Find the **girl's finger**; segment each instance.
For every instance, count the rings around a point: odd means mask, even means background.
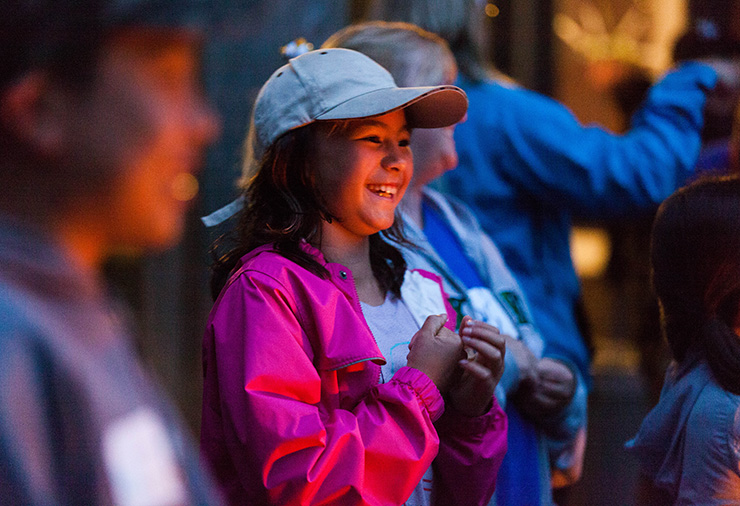
[[[424,336],[428,338],[438,334],[443,329],[448,317],[446,314],[441,314],[437,315],[432,315],[428,316],[419,331],[416,332],[409,343],[408,348],[411,349],[418,339],[424,338]]]
[[[475,337],[463,336],[462,340],[465,345],[475,350],[487,360],[492,361],[502,360],[506,351],[506,346],[503,344],[499,345],[497,343]]]
[[[506,336],[500,333],[497,328],[483,322],[476,321],[471,319],[469,323],[461,330],[461,335],[483,339],[498,347],[502,348],[505,347]]]
[[[461,321],[460,328],[461,333],[472,321],[475,321],[469,315],[465,315]]]
[[[481,364],[476,361],[460,360],[459,363],[462,368],[472,376],[481,381],[486,381],[493,378],[492,371],[487,367]]]

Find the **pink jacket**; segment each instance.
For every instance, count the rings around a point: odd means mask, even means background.
[[[389,383],[378,384],[383,358],[364,319],[350,271],[341,265],[326,263],[318,249],[303,244],[332,274],[324,280],[265,246],[246,254],[212,309],[203,342],[204,387],[201,450],[232,505],[364,504],[399,505],[407,499],[427,468],[434,460],[435,504],[466,505],[486,504],[495,489],[495,478],[506,449],[506,417],[494,399],[494,407],[482,417],[470,418],[444,410],[444,401],[432,381],[423,372],[407,367],[398,370]],[[445,299],[452,323],[455,314]]]

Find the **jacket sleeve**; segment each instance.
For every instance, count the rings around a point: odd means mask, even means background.
[[[44,384],[43,361],[37,352],[38,346],[31,345],[25,334],[3,331],[0,340],[0,436],[0,495],[2,504],[15,505],[59,504],[64,501],[59,489],[57,480],[51,471],[54,460],[60,456],[54,454],[50,430],[52,421],[47,414],[54,412],[47,396],[48,386]]]
[[[690,62],[669,73],[651,88],[645,101],[633,117],[629,131],[620,136],[597,126],[583,126],[565,106],[549,98],[527,90],[498,87],[500,106],[482,122],[487,124],[475,133],[481,137],[477,142],[485,142],[491,131],[498,131],[503,144],[493,143],[501,149],[489,155],[508,181],[539,201],[593,217],[615,215],[638,206],[645,207],[658,204],[677,188],[691,174],[700,149],[700,135],[703,124],[703,108],[707,94],[715,85],[716,73],[706,65]]]
[[[356,406],[329,406],[328,398],[336,398],[343,383],[329,380],[339,374],[354,374],[349,367],[342,371],[318,371],[308,336],[315,322],[305,320],[291,293],[270,277],[260,272],[240,276],[222,295],[211,321],[215,370],[205,373],[217,376],[218,393],[211,396],[205,389],[204,404],[218,402],[210,408],[220,410],[223,440],[242,486],[253,500],[283,505],[305,504],[378,505],[401,504],[407,499],[436,455],[439,441],[433,422],[442,413],[443,401],[432,381],[420,371],[406,367],[400,369],[388,383],[372,387]],[[204,430],[208,431],[210,421],[204,416]]]
[[[489,412],[479,417],[467,417],[448,409],[436,423],[440,439],[439,453],[434,462],[434,491],[433,502],[434,506],[476,505],[487,505],[495,490],[497,475],[507,449],[507,418],[494,397],[492,407]]]
[[[576,379],[576,390],[570,403],[559,412],[541,420],[544,433],[547,437],[547,447],[552,467],[552,478],[554,486],[560,487],[572,484],[580,479],[584,463],[587,428],[587,391],[585,383],[576,366],[571,363],[566,363],[573,373]]]

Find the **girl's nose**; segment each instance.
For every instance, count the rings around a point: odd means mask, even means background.
[[[389,143],[386,154],[381,162],[382,167],[387,170],[394,171],[404,171],[409,170],[413,161],[411,151],[409,147],[402,147],[395,143]]]

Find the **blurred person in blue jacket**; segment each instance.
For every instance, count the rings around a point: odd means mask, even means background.
[[[130,335],[115,303],[108,297],[100,269],[112,252],[161,250],[179,239],[203,150],[218,134],[218,118],[205,102],[199,83],[199,54],[208,13],[199,1],[97,0],[7,0],[0,20],[0,288],[0,502],[4,505],[135,505],[216,504],[220,503],[176,413],[138,363]]]
[[[456,57],[460,72],[456,84],[466,91],[470,102],[468,119],[454,131],[460,165],[441,179],[438,188],[463,200],[474,210],[483,227],[499,249],[528,298],[534,318],[545,341],[545,353],[576,365],[583,378],[590,378],[590,351],[585,338],[579,282],[571,259],[569,243],[572,218],[576,215],[591,219],[614,218],[657,206],[692,174],[700,148],[704,103],[717,81],[717,72],[710,66],[694,62],[683,63],[651,87],[644,102],[632,117],[630,130],[620,136],[595,125],[583,126],[563,104],[517,85],[486,67],[479,55],[479,25],[485,3],[474,0],[409,0],[402,2],[376,0],[370,4],[368,19],[411,22],[446,38]],[[554,475],[553,483],[558,487],[577,480],[577,472]]]

